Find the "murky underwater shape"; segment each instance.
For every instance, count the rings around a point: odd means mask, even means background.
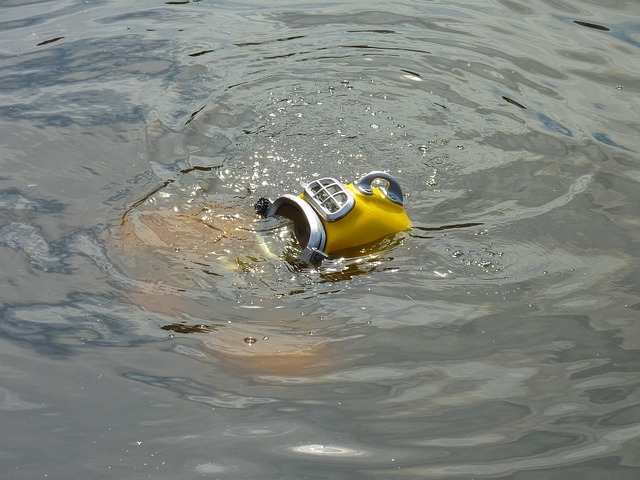
[[[3,278],[0,309],[0,476],[11,480],[41,478],[391,478],[636,479],[640,463],[638,238],[639,114],[637,70],[640,41],[640,6],[633,2],[569,0],[317,4],[310,2],[93,2],[5,1],[0,6],[0,245]],[[308,181],[328,175],[349,183],[372,170],[386,170],[401,182],[413,230],[355,258],[331,260],[316,268],[301,266],[283,224],[261,222],[252,211],[256,199],[298,192]],[[280,258],[260,243],[265,237],[276,240]]]

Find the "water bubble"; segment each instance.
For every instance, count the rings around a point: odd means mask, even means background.
[[[418,148],[421,152],[425,153],[429,151],[430,149],[430,147],[426,145],[422,145]]]
[[[453,252],[452,255],[455,258],[461,257],[465,254],[462,252],[463,251],[457,250]]]
[[[257,342],[257,339],[253,337],[249,336],[249,337],[244,338],[244,342],[250,345],[251,345]]]

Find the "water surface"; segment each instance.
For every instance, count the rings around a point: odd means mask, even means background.
[[[640,9],[635,2],[567,0],[318,4],[313,2],[92,2],[4,1],[0,7],[0,249],[0,426],[0,471],[5,479],[62,478],[454,478],[636,478],[640,435],[638,250],[639,114],[637,72],[640,41]],[[261,254],[253,242],[255,199],[300,191],[302,184],[327,174],[349,182],[372,170],[388,170],[402,183],[414,230],[383,253],[328,262],[315,270]]]

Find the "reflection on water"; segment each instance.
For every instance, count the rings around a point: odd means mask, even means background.
[[[150,2],[53,2],[33,0],[0,5],[0,160],[0,239],[2,287],[0,305],[0,422],[9,433],[0,440],[0,468],[13,479],[52,478],[303,478],[313,474],[325,478],[637,478],[640,417],[638,375],[638,169],[638,9],[633,2],[543,1],[356,3],[323,6],[308,2]],[[281,225],[261,225],[253,214],[254,200],[299,191],[302,184],[324,175],[349,182],[372,170],[387,170],[401,182],[414,231],[395,239],[382,254],[373,252],[308,268],[267,252],[257,239],[282,232]]]

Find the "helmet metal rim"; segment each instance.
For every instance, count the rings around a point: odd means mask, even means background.
[[[267,213],[268,217],[277,216],[280,209],[284,206],[290,206],[302,213],[307,223],[309,230],[309,237],[306,245],[302,245],[302,239],[297,238],[303,249],[316,249],[320,251],[324,250],[326,243],[326,233],[323,225],[319,217],[310,205],[299,197],[289,194],[285,194],[274,201]],[[296,219],[292,219],[295,225]]]

